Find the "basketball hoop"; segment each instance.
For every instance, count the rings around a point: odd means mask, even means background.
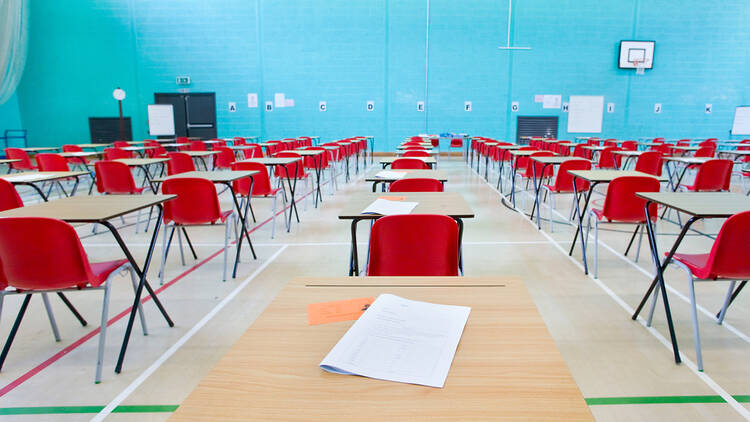
[[[634,59],[633,63],[636,69],[636,74],[639,75],[643,75],[645,72],[646,65],[643,61],[635,60]]]

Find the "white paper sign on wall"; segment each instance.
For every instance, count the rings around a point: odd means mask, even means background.
[[[515,101],[511,103],[511,111],[516,112],[520,111],[519,110],[519,102]]]
[[[273,110],[273,102],[271,101],[266,101],[265,104],[265,110],[268,112],[272,112]]]
[[[472,102],[470,101],[465,101],[464,105],[464,109],[466,112],[470,112],[472,109]]]
[[[319,111],[324,112],[327,110],[327,105],[326,101],[320,101],[319,104]]]
[[[660,114],[662,110],[662,105],[661,103],[658,103],[654,104],[654,113],[656,114]]]
[[[366,106],[366,111],[370,112],[375,110],[375,105],[374,101],[367,101]]]
[[[712,104],[706,104],[705,107],[705,113],[707,114],[711,114],[712,112]]]
[[[564,112],[568,112],[569,108],[569,103],[567,102],[563,102],[562,105],[562,111]]]
[[[419,112],[423,112],[424,110],[424,103],[423,101],[419,101],[418,103],[417,101],[417,111]]]
[[[257,93],[248,93],[247,95],[248,107],[251,108],[256,108],[258,105],[258,98]]]
[[[228,108],[229,112],[233,113],[236,112],[237,109],[236,102],[229,102],[228,104]]]
[[[615,109],[615,103],[611,102],[609,103],[607,103],[607,112],[610,113],[614,113]]]

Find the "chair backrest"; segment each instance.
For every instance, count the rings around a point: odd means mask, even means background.
[[[587,151],[582,148],[587,144],[576,144],[573,150],[573,154],[571,154],[575,157],[585,158],[586,156],[586,152]]]
[[[178,174],[193,171],[195,171],[195,165],[193,161],[191,156],[185,153],[179,152],[168,152],[167,155],[169,159],[167,163],[167,169],[168,175]]]
[[[724,222],[710,251],[706,266],[711,278],[730,278],[746,280],[750,277],[750,261],[746,258],[750,252],[750,243],[746,241],[750,235],[750,211],[746,211],[734,215]]]
[[[368,276],[457,276],[459,256],[458,225],[452,218],[442,215],[431,215],[410,214],[381,217],[373,223],[370,239],[370,255],[368,269]]]
[[[8,286],[28,290],[67,288],[86,284],[90,280],[94,280],[87,257],[74,228],[69,224],[59,220],[39,217],[10,217],[0,219],[0,289]]]
[[[545,165],[537,162],[529,158],[536,157],[554,156],[554,153],[550,151],[539,151],[531,154],[527,160],[524,176],[528,178],[533,177],[535,173],[537,178],[544,177],[550,177],[553,175],[554,167],[550,165],[545,167]],[[543,176],[542,173],[542,169],[545,168]]]
[[[661,152],[657,151],[645,151],[639,155],[636,161],[635,169],[633,170],[657,176],[661,176],[663,164],[663,160]]]
[[[223,147],[227,146],[226,142],[224,139],[216,138],[212,138],[214,139],[210,139],[215,142],[213,143],[212,144],[212,149],[214,149],[217,147]]]
[[[258,173],[252,176],[252,196],[265,196],[270,194],[273,192],[267,168],[264,164],[255,162],[236,162],[232,164],[232,170],[241,171],[258,171]],[[233,188],[236,194],[242,196],[248,196],[249,194],[251,181],[248,177],[244,179],[240,179],[233,182]]]
[[[113,143],[113,147],[118,148],[128,147],[131,146],[129,142],[119,140],[121,141],[114,141]]]
[[[391,165],[391,169],[430,169],[429,165],[422,160],[418,158],[399,158],[393,161]]]
[[[694,189],[697,191],[729,191],[733,161],[726,159],[711,159],[700,165],[695,178]]]
[[[403,154],[402,156],[405,157],[430,157],[430,154],[425,150],[411,150],[407,149]]]
[[[677,143],[678,146],[689,146],[691,142],[691,140],[689,139],[680,139],[682,140],[678,140]]]
[[[411,135],[410,140],[416,142],[421,142],[423,141],[422,137],[418,136],[412,136]]]
[[[253,148],[244,149],[243,151],[243,155],[245,159],[256,158],[263,158],[263,150],[261,146],[257,144],[245,144],[246,146],[250,146]]]
[[[153,147],[152,149],[147,149],[146,152],[149,158],[164,157],[167,152],[165,148],[160,144],[156,141],[146,141],[143,145]]]
[[[233,150],[225,146],[214,146],[212,150],[218,152],[218,154],[214,155],[214,167],[221,169],[227,169],[231,168],[231,164],[235,161],[235,156]]]
[[[125,159],[129,158],[133,158],[133,153],[130,151],[124,150],[120,148],[104,148],[104,160],[112,160],[125,158]]]
[[[589,160],[581,159],[571,159],[560,164],[553,189],[558,192],[573,192],[573,176],[568,172],[572,170],[591,170],[592,164]],[[576,188],[578,192],[588,191],[590,184],[588,181],[581,179],[576,179]]]
[[[203,141],[199,141],[195,140],[197,141],[190,141],[190,150],[193,151],[207,151],[207,149],[206,145]]]
[[[653,143],[663,143],[665,142],[665,138],[661,137],[657,137],[652,140]]]
[[[649,149],[649,151],[656,151],[660,152],[663,156],[670,156],[672,153],[672,144],[660,143],[657,145],[652,145]]]
[[[606,147],[617,147],[617,140],[615,139],[608,139],[603,141],[603,145]]]
[[[513,168],[525,170],[527,167],[529,160],[528,156],[516,156],[514,162],[512,157],[510,162],[512,162]],[[527,146],[518,149],[518,151],[537,151],[537,148]],[[508,153],[510,154],[510,150]]]
[[[636,192],[659,192],[661,186],[657,178],[645,176],[624,176],[616,178],[609,183],[603,207],[603,214],[605,218],[612,221],[638,223],[645,222],[645,215],[644,213],[646,200],[635,195]],[[655,203],[650,206],[649,210],[651,217],[656,217],[656,205]]]
[[[442,182],[436,179],[428,178],[406,178],[404,179],[396,180],[389,186],[389,192],[443,192],[443,186]]]
[[[717,146],[715,138],[710,138],[703,141],[698,144],[699,147],[713,147],[715,150]]]
[[[218,196],[214,184],[209,180],[201,178],[180,177],[165,180],[162,185],[162,193],[167,194],[174,194],[178,196],[164,204],[164,222],[173,221],[178,224],[210,224],[220,219],[221,214]]]
[[[304,160],[291,163],[284,166],[275,166],[274,169],[276,177],[287,177],[287,172],[289,177],[296,178],[304,178],[306,175],[304,163]],[[276,154],[275,157],[282,158],[286,157],[289,158],[302,158],[301,155],[292,151],[281,151]]]
[[[7,181],[3,179],[0,179],[0,211],[22,207],[24,206],[23,202],[12,183]]]
[[[238,145],[246,145],[246,139],[242,137],[234,137],[233,140],[233,145],[237,146]]]
[[[450,142],[450,147],[463,147],[463,139],[459,138],[452,138]]]
[[[615,146],[613,147],[611,146],[604,149],[600,152],[598,167],[601,169],[611,169],[620,167],[615,155],[613,152],[621,150]]]
[[[137,190],[133,176],[128,165],[123,162],[102,160],[95,163],[95,169],[97,189],[99,193],[118,194],[134,194]]]
[[[65,152],[83,152],[83,150],[80,146],[71,144],[67,144],[62,146],[62,151]]]
[[[328,168],[329,164],[329,159],[331,156],[330,152],[324,148],[320,147],[306,147],[306,151],[322,151],[322,154],[315,156],[305,156],[303,160],[306,167],[314,169],[319,167],[322,169]]]
[[[40,171],[70,171],[67,160],[63,157],[58,154],[50,153],[39,153],[36,157],[38,167]]]
[[[22,161],[14,162],[9,164],[11,169],[18,170],[31,170],[35,168],[35,167],[31,162],[30,158],[27,152],[19,148],[5,148],[5,154],[8,159],[18,159]]]
[[[716,148],[714,146],[708,145],[706,146],[702,146],[695,152],[694,157],[714,157],[715,152]]]
[[[636,151],[638,148],[638,144],[637,142],[632,140],[627,140],[629,141],[623,141],[621,145],[622,150],[631,151]]]

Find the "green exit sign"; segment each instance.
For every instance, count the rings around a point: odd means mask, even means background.
[[[190,78],[189,76],[178,76],[177,75],[176,80],[177,85],[188,85],[191,83]]]

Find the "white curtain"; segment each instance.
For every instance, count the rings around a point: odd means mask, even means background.
[[[0,105],[6,102],[13,94],[21,78],[25,66],[27,49],[28,5],[27,0],[0,0]]]

